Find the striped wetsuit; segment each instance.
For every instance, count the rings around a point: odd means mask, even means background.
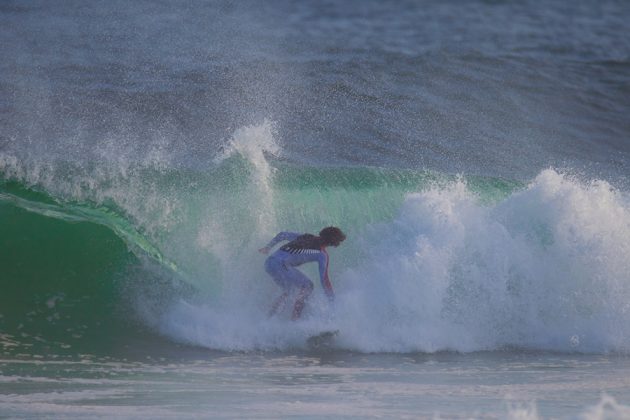
[[[295,267],[308,262],[318,262],[319,266],[320,281],[325,293],[330,300],[334,300],[334,293],[328,275],[328,255],[325,248],[322,244],[321,238],[310,234],[304,234],[289,232],[281,232],[268,243],[266,248],[270,249],[280,241],[289,241],[266,259],[265,266],[267,273],[271,275],[275,282],[288,292],[295,288],[301,289],[309,293],[313,288],[313,283],[308,277]]]

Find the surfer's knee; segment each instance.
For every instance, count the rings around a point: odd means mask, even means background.
[[[310,281],[302,282],[302,283],[299,287],[298,299],[305,299],[309,296],[310,296],[314,289],[314,284],[309,280]]]

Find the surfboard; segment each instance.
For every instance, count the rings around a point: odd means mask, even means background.
[[[335,338],[339,334],[339,330],[331,330],[329,331],[324,331],[314,335],[310,336],[306,341],[307,346],[311,349],[321,349],[330,348],[334,343]]]

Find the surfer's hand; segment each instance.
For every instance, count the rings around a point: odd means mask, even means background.
[[[264,248],[260,248],[258,251],[263,254],[268,254],[269,250],[267,247],[262,247]]]

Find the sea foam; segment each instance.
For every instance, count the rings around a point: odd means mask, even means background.
[[[524,189],[495,204],[483,205],[463,181],[408,195],[397,216],[392,222],[366,228],[361,246],[371,255],[362,265],[346,270],[342,275],[344,292],[338,305],[338,316],[345,344],[353,348],[370,351],[432,351],[449,349],[461,351],[487,350],[512,347],[565,351],[626,351],[630,348],[628,314],[630,290],[630,210],[628,196],[602,181],[583,183],[550,169],[542,172]]]

